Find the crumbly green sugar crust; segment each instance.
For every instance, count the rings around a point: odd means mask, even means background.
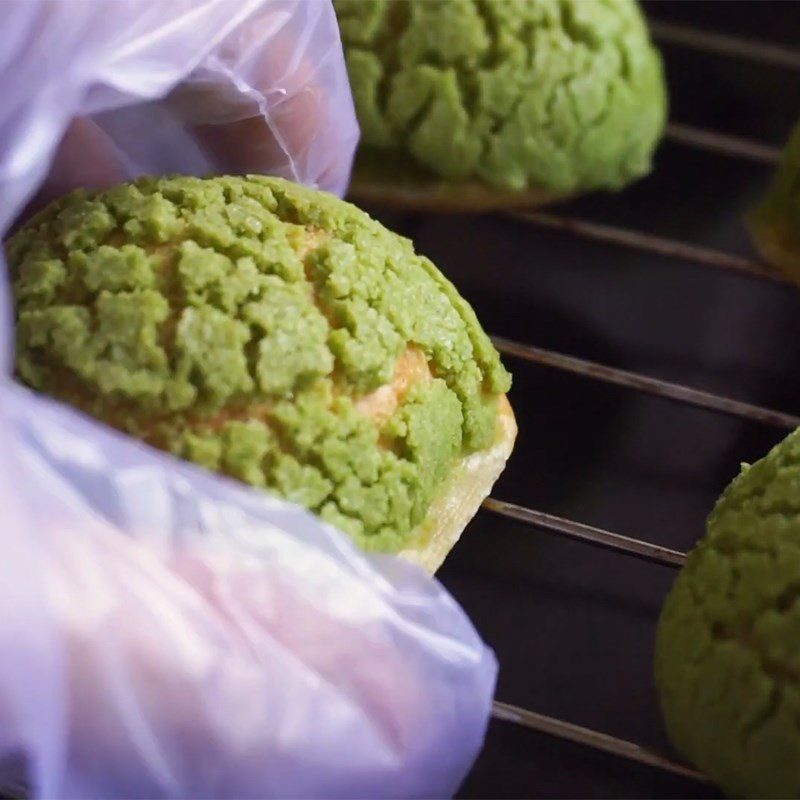
[[[690,555],[663,608],[656,644],[656,679],[668,733],[679,750],[732,796],[761,797],[800,797],[800,429],[776,446],[765,458],[743,470],[722,495],[708,521],[707,535]]]
[[[457,458],[490,446],[497,427],[497,396],[509,390],[510,378],[470,307],[427,258],[416,255],[411,244],[347,202],[279,179],[262,177],[178,178],[144,179],[97,194],[79,191],[53,204],[25,225],[7,244],[17,315],[17,372],[26,382],[158,447],[298,502],[350,533],[365,548],[392,552],[413,544],[410,538]],[[373,419],[359,408],[358,401],[391,383],[401,357],[410,351],[424,354],[431,378],[410,384],[387,419]]]
[[[666,95],[660,58],[649,39],[644,19],[635,0],[335,0],[362,137],[360,164],[385,161],[387,152],[447,181],[479,180],[504,189],[521,190],[535,186],[562,193],[599,188],[615,189],[650,171],[652,153],[666,120]]]

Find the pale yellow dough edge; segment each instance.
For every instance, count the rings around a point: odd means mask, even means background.
[[[391,208],[437,212],[476,212],[496,210],[533,209],[567,198],[568,194],[561,194],[534,187],[521,191],[501,190],[479,182],[410,184],[404,185],[390,181],[385,182],[363,178],[355,174],[351,183],[347,199],[357,203],[373,203]]]
[[[498,418],[498,430],[495,442],[489,449],[471,454],[460,461],[454,471],[444,492],[432,504],[425,522],[418,528],[419,536],[428,539],[423,548],[411,548],[398,553],[401,557],[424,568],[430,575],[436,572],[459,539],[465,527],[475,515],[504,469],[513,449],[517,433],[517,425],[511,406],[503,395],[499,401]]]

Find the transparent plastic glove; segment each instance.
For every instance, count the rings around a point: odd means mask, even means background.
[[[34,794],[49,797],[323,797],[441,796],[453,793],[480,747],[489,712],[497,664],[457,605],[436,582],[393,558],[366,557],[345,537],[294,506],[178,462],[12,384],[10,374],[11,321],[6,278],[0,281],[0,349],[6,356],[0,381],[0,609],[0,778],[24,775]],[[338,191],[344,190],[357,134],[333,13],[328,0],[109,2],[0,3],[0,233],[38,192],[59,192],[76,185],[102,186],[143,172],[268,171]]]
[[[27,526],[15,522],[8,533],[25,560],[2,564],[38,601],[32,608],[7,602],[8,583],[0,583],[0,596],[20,639],[3,649],[0,698],[15,698],[5,673],[19,666],[16,686],[26,686],[38,668],[37,690],[51,688],[26,713],[39,724],[25,750],[51,760],[36,782],[46,793],[74,797],[383,797],[444,796],[455,790],[481,743],[494,681],[495,662],[451,597],[413,566],[390,558],[369,559],[342,537],[320,525],[303,511],[161,455],[19,388],[6,391],[4,420],[13,432],[9,455],[14,464],[13,493],[27,514]],[[24,643],[29,631],[42,633],[45,661]],[[12,728],[0,707],[0,738]],[[6,613],[0,630],[7,635],[9,620]]]
[[[23,0],[7,0],[0,9],[0,79],[4,95],[0,110],[0,230],[8,227],[10,217],[46,179],[41,202],[77,187],[100,188],[141,174],[231,172],[259,172],[273,174],[340,194],[346,189],[358,131],[334,13],[329,0]]]

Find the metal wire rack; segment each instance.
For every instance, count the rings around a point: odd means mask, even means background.
[[[654,395],[669,401],[696,406],[718,414],[742,418],[760,424],[790,429],[800,426],[800,417],[678,384],[495,336],[494,343],[502,354],[546,368],[565,371],[585,379],[606,382],[629,390]],[[515,218],[529,224],[593,242],[638,250],[658,256],[670,256],[700,267],[723,270],[753,279],[787,283],[785,277],[754,259],[622,227],[541,211],[508,212]],[[497,700],[493,708],[493,718],[703,783],[710,782],[703,774],[665,755],[611,735]],[[490,496],[483,504],[484,511],[529,524],[535,528],[677,570],[685,563],[686,554],[664,546],[612,532]],[[651,31],[657,41],[686,49],[800,71],[800,51],[761,41],[755,41],[651,19]],[[777,162],[781,152],[771,145],[674,121],[668,125],[665,136],[677,144],[733,159],[744,159],[771,170]]]
[[[494,343],[502,354],[546,368],[570,373],[584,379],[604,382],[632,391],[650,394],[671,402],[703,408],[713,413],[742,418],[759,424],[789,429],[800,426],[800,417],[697,389],[504,338],[494,337]],[[701,268],[721,270],[756,280],[787,283],[784,277],[755,259],[623,227],[542,211],[517,211],[509,214],[528,224],[592,242],[637,250],[657,256],[669,256]],[[493,705],[495,719],[701,783],[709,783],[705,775],[669,756],[599,731],[498,700]],[[486,512],[525,523],[541,530],[672,569],[680,569],[687,554],[658,544],[634,538],[490,496],[482,505]],[[651,19],[650,27],[655,39],[662,43],[745,61],[800,71],[800,51],[767,42],[756,41]],[[746,160],[770,170],[781,155],[777,148],[760,142],[672,120],[666,129],[666,138],[682,146],[699,149],[722,157]],[[0,790],[0,797],[22,797],[27,793],[24,783],[5,784]]]

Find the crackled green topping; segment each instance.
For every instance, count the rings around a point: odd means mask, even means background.
[[[599,188],[617,188],[649,171],[652,153],[666,119],[666,94],[659,55],[650,43],[644,20],[634,0],[335,0],[362,137],[362,156],[389,150],[447,181],[481,180],[505,189],[522,190],[533,185],[562,193]]]
[[[762,797],[800,797],[800,429],[791,434],[758,463],[745,467],[722,495],[708,521],[707,534],[688,559],[665,604],[659,626],[656,653],[656,679],[667,729],[677,748],[733,796]]]
[[[23,380],[157,446],[303,504],[352,534],[365,547],[392,552],[407,546],[458,457],[490,446],[497,432],[497,396],[507,391],[511,380],[469,306],[430,262],[414,253],[411,244],[339,199],[276,178],[145,179],[94,195],[77,192],[52,205],[22,228],[7,244],[17,312],[17,371]],[[408,353],[420,354],[425,373],[401,385],[386,415],[370,415],[359,403],[392,386]]]

